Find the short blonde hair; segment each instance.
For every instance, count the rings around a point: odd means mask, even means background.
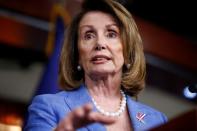
[[[76,88],[78,88],[80,84],[84,83],[84,74],[83,70],[78,72],[77,68],[78,64],[79,56],[77,45],[78,39],[78,30],[79,24],[84,15],[88,12],[95,11],[100,11],[111,15],[115,20],[119,26],[120,30],[121,38],[123,45],[123,53],[125,64],[123,67],[123,72],[121,84],[124,91],[131,96],[135,96],[144,88],[145,82],[145,71],[146,69],[142,41],[135,22],[131,14],[122,5],[115,1],[111,0],[86,0],[83,5],[83,9],[73,20],[67,30],[64,43],[61,54],[60,58],[59,77],[60,83],[65,90],[70,90]],[[127,67],[128,63],[131,67]]]

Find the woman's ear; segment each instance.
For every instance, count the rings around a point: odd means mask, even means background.
[[[79,58],[77,68],[78,71],[81,71],[82,70],[82,66],[81,61],[79,56]]]
[[[81,62],[80,55],[78,59],[80,59],[78,61],[78,65],[82,66],[80,65],[82,65]]]

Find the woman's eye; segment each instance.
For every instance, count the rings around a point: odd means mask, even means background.
[[[116,38],[118,34],[114,31],[110,31],[109,33],[108,31],[107,37],[110,38]]]
[[[86,40],[90,40],[90,39],[94,38],[94,34],[92,33],[88,33],[84,35],[84,39]]]

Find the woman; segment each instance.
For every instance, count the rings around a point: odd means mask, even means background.
[[[145,63],[142,45],[142,42],[135,23],[131,15],[125,8],[118,3],[112,0],[88,0],[84,2],[82,11],[73,21],[67,30],[65,42],[61,52],[60,73],[60,81],[65,91],[55,94],[42,95],[35,97],[29,108],[29,117],[26,130],[38,130],[47,131],[53,129],[57,131],[65,131],[80,130],[84,131],[88,130],[95,131],[102,131],[106,130],[111,131],[118,131],[122,130],[126,131],[135,130],[147,130],[166,122],[166,116],[160,112],[154,109],[133,100],[130,96],[136,96],[144,88],[145,67]]]

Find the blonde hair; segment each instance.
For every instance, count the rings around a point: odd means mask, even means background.
[[[80,21],[87,12],[94,11],[100,11],[109,14],[113,16],[119,26],[121,33],[121,37],[123,44],[123,53],[125,64],[123,67],[123,72],[121,84],[124,91],[131,96],[135,96],[144,88],[145,82],[145,72],[146,68],[142,42],[137,26],[133,18],[129,12],[122,5],[115,1],[111,0],[86,0],[83,5],[83,9],[73,20],[68,28],[66,33],[64,45],[63,44],[60,60],[59,77],[60,83],[65,90],[69,90],[80,87],[78,86],[83,83],[84,75],[84,71],[77,71],[78,61],[79,56],[77,47],[78,37],[78,28]],[[128,63],[131,67],[125,67]]]

